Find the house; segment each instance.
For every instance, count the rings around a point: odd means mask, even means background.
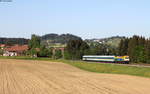
[[[28,45],[13,45],[15,46],[11,46],[9,47],[4,49],[3,57],[4,56],[19,56],[26,55],[24,53],[29,49]]]

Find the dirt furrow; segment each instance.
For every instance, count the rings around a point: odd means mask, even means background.
[[[137,77],[133,76],[121,75],[93,73],[85,71],[79,69],[66,64],[60,63],[54,63],[46,61],[40,61],[20,60],[11,60],[1,59],[0,62],[0,94],[149,94],[150,92],[150,88],[149,90],[150,84],[150,80],[149,78]]]

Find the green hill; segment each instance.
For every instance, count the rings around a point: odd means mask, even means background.
[[[70,40],[81,40],[81,38],[77,36],[70,34],[60,34],[62,35],[54,34],[48,34],[41,36],[42,45],[43,44],[49,47],[65,47],[67,42]]]
[[[125,37],[115,36],[112,37],[99,39],[86,39],[85,41],[89,43],[98,43],[108,45],[112,47],[116,47],[114,48],[118,47],[121,40],[122,39],[126,38]]]

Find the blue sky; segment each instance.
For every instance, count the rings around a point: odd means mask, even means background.
[[[69,33],[77,35],[85,39],[86,38],[101,38],[119,35],[122,36],[129,36],[129,37],[136,34],[137,35],[142,35],[148,37],[150,37],[150,1],[148,0],[13,0],[13,2],[8,2],[10,3],[4,2],[0,2],[0,37],[21,37],[30,38],[31,34],[35,34],[42,35],[50,33],[56,33],[60,34],[65,33]]]

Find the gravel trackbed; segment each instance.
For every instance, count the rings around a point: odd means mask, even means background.
[[[94,73],[85,71],[63,63],[57,63],[46,61],[42,61],[22,60],[0,59],[0,94],[150,94],[150,79],[148,78],[132,76],[125,75],[109,74]]]

